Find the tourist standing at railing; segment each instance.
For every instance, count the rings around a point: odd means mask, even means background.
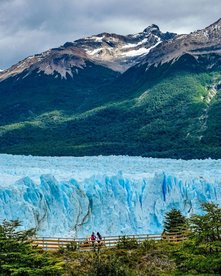
[[[93,231],[90,238],[90,241],[91,239],[93,246],[96,240],[96,237]]]
[[[97,233],[97,242],[100,243],[102,239],[102,237],[98,231]]]
[[[90,239],[92,243],[93,249],[95,252],[95,245],[96,237],[94,233],[95,232],[92,232],[91,237]]]

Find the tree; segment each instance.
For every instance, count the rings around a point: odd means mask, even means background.
[[[168,233],[179,233],[185,231],[187,227],[187,222],[186,218],[182,215],[180,211],[174,208],[172,209],[166,213],[165,217],[164,226],[164,230]]]
[[[221,209],[217,204],[211,203],[203,203],[202,206],[204,213],[203,215],[192,215],[189,221],[190,221],[190,226],[192,230],[192,236],[199,242],[210,242],[221,241]]]
[[[221,209],[217,204],[211,203],[202,204],[203,215],[192,215],[189,220],[190,234],[189,239],[179,246],[181,247],[175,253],[176,261],[178,268],[185,272],[190,271],[197,273],[214,273],[217,275],[221,275]]]
[[[24,231],[20,231],[16,229],[21,225],[19,221],[15,220],[16,221],[4,221],[0,226],[0,266],[1,276],[11,276],[9,275],[18,276],[24,276],[28,275],[32,276],[47,275],[62,275],[62,266],[57,260],[52,258],[49,254],[40,250],[36,248],[33,248],[31,239],[35,233],[35,229],[31,229]]]

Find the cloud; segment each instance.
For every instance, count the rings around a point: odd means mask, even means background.
[[[220,16],[221,4],[220,0],[154,0],[138,0],[134,1],[130,0],[110,0],[106,1],[102,0],[82,0],[78,1],[72,0],[58,0],[54,1],[48,0],[0,0],[0,68],[6,68],[29,55],[41,52],[49,48],[58,46],[68,41],[72,41],[78,38],[102,32],[113,32],[121,34],[135,33],[139,32],[152,23],[159,25],[162,31],[171,31],[181,33],[187,33],[198,29],[203,28],[217,20]]]

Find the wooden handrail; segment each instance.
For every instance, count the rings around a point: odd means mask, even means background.
[[[44,237],[38,237],[34,239],[33,240],[33,244],[34,246],[38,246],[44,249],[45,250],[57,250],[61,247],[65,247],[72,242],[76,242],[77,249],[82,250],[93,250],[95,246],[97,247],[101,247],[105,246],[110,247],[114,247],[118,244],[120,240],[124,238],[129,239],[134,239],[139,243],[140,243],[146,240],[159,240],[163,239],[169,241],[176,242],[180,242],[186,239],[186,236],[182,235],[174,235],[173,236],[171,232],[170,235],[152,234],[129,235],[113,236],[104,236],[100,244],[96,240],[94,243],[86,238],[66,238]]]

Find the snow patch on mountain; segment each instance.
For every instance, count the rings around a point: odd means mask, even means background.
[[[130,56],[131,57],[140,55],[147,54],[149,51],[150,50],[145,48],[141,48],[139,49],[131,50],[125,53],[124,55],[126,56]]]
[[[92,55],[92,56],[97,54],[104,49],[101,47],[93,50],[88,50],[86,51],[88,55]]]
[[[157,45],[161,43],[161,40],[159,40],[156,44],[148,48],[144,48],[144,47],[142,48],[131,50],[125,53],[124,55],[129,57],[130,56],[138,56],[142,55],[147,54],[149,53],[151,49],[155,48]]]
[[[146,38],[141,41],[137,43],[129,43],[121,47],[124,49],[129,48],[136,47],[145,43],[148,42],[148,38]]]

